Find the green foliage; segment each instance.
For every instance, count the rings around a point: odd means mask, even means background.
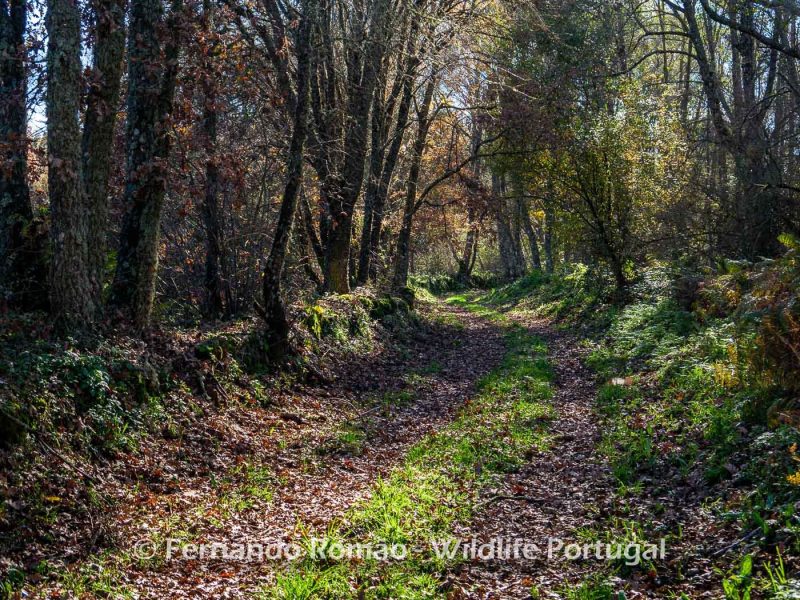
[[[203,341],[195,347],[195,356],[202,360],[224,361],[234,351],[237,345],[236,337],[223,335],[216,335]]]
[[[333,568],[322,571],[311,569],[303,569],[302,567],[277,574],[275,585],[259,596],[266,599],[283,600],[309,600],[313,598],[345,598],[351,589],[344,570],[340,568]]]
[[[697,281],[663,265],[645,269],[631,290],[630,302],[622,308],[603,303],[602,286],[595,288],[587,271],[544,277],[537,274],[484,295],[480,298],[504,310],[525,310],[559,317],[571,328],[589,325],[588,360],[601,382],[595,403],[602,420],[600,450],[607,456],[622,493],[641,493],[648,478],[660,478],[674,468],[683,476],[698,473],[711,485],[734,476],[739,486],[750,485],[752,490],[728,505],[728,517],[740,522],[744,531],[760,530],[762,543],[769,543],[779,534],[797,549],[800,530],[795,521],[795,504],[800,498],[800,459],[796,450],[800,443],[800,406],[793,398],[794,359],[786,336],[791,336],[798,288],[792,255],[757,267],[728,262],[723,273]],[[727,598],[749,598],[754,584],[746,563],[725,576]],[[467,306],[475,295],[467,294],[451,298],[451,302]],[[778,312],[784,326],[777,337]],[[596,306],[595,312],[579,309],[583,306]]]
[[[367,435],[364,427],[356,424],[348,423],[337,433],[330,446],[330,449],[347,454],[351,454],[355,455],[360,454],[367,439]]]
[[[60,580],[60,585],[69,597],[101,597],[125,599],[134,598],[134,591],[126,585],[120,583],[123,579],[121,570],[122,565],[109,555],[99,555],[81,564],[69,566],[62,571],[53,574]],[[122,557],[121,562],[125,561],[126,557]]]
[[[389,391],[383,394],[380,400],[381,405],[386,409],[393,407],[400,407],[409,405],[413,400],[415,396],[413,392],[408,390],[401,390],[399,391]]]
[[[753,556],[748,554],[743,558],[738,570],[734,571],[723,578],[723,588],[726,600],[750,600],[753,586]]]
[[[11,399],[4,400],[1,406],[4,417],[0,426],[13,434],[12,439],[21,440],[20,434],[22,429],[38,432],[50,432],[59,424],[70,423],[70,430],[77,424],[82,442],[100,452],[109,452],[133,447],[139,432],[151,423],[151,417],[158,414],[162,396],[168,388],[163,375],[144,359],[132,359],[120,348],[79,349],[75,346],[60,348],[42,343],[33,344],[4,363],[0,361],[0,375],[10,383],[13,393],[11,397],[24,397],[30,399],[24,405]]]
[[[407,299],[387,295],[378,297],[363,295],[341,295],[322,298],[301,308],[301,322],[314,341],[331,340],[339,344],[346,344],[355,339],[368,339],[371,334],[371,326],[374,321],[388,322],[398,315],[407,315],[412,311]]]
[[[276,478],[267,468],[246,463],[243,464],[234,469],[218,489],[219,497],[219,507],[225,514],[234,514],[243,512],[257,507],[259,503],[267,503],[273,500]]]
[[[434,296],[440,296],[454,293],[464,291],[468,289],[489,289],[498,285],[498,277],[489,273],[473,273],[468,283],[460,281],[455,277],[451,275],[443,273],[436,274],[419,274],[410,276],[409,280],[411,287],[417,290],[423,290]]]
[[[503,287],[495,288],[479,298],[480,302],[502,310],[529,311],[536,316],[551,317],[559,320],[580,322],[595,327],[602,327],[614,313],[615,308],[609,283],[602,275],[581,264],[573,264],[552,275],[536,271]]]
[[[568,600],[624,600],[625,596],[622,592],[616,594],[612,585],[600,577],[595,576],[586,580],[577,586],[564,589],[564,597]]]
[[[761,385],[771,385],[779,389],[795,393],[800,391],[800,300],[800,253],[797,249],[797,240],[788,236],[781,237],[790,250],[780,259],[757,268],[752,276],[754,281],[749,293],[744,296],[738,311],[740,318],[753,328],[752,346],[747,357],[755,376]]]
[[[25,581],[25,574],[21,571],[12,567],[6,573],[5,577],[0,582],[0,597],[5,598],[13,598],[18,590],[21,589]]]

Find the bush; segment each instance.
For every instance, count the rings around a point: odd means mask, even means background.
[[[768,263],[757,272],[753,289],[745,298],[740,311],[741,317],[755,325],[755,336],[750,359],[754,371],[766,376],[763,380],[791,393],[800,392],[800,241],[785,234],[781,239],[788,248],[786,255],[777,261]]]

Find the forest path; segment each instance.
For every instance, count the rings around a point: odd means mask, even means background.
[[[460,308],[436,302],[419,307],[428,325],[381,358],[358,359],[346,364],[335,382],[301,389],[305,401],[287,397],[275,407],[297,418],[290,428],[272,434],[269,443],[274,452],[261,463],[278,482],[270,484],[266,501],[236,507],[244,492],[233,488],[233,508],[229,498],[221,509],[219,492],[208,488],[208,482],[185,480],[179,493],[171,496],[167,505],[150,511],[146,520],[125,536],[134,541],[158,539],[157,561],[144,567],[129,564],[123,575],[125,585],[142,597],[163,598],[199,597],[204,598],[250,597],[282,567],[279,561],[193,560],[174,555],[170,561],[160,561],[168,537],[182,538],[196,544],[275,544],[299,541],[303,534],[323,535],[329,526],[367,496],[376,480],[387,475],[414,443],[450,422],[461,405],[473,394],[477,381],[501,362],[505,352],[504,332],[498,326]],[[250,439],[250,446],[258,447],[264,440]],[[169,513],[165,528],[164,512]]]
[[[531,589],[539,590],[543,597],[562,597],[550,595],[603,569],[603,564],[591,560],[579,562],[565,559],[558,545],[579,542],[578,531],[596,529],[615,501],[610,470],[597,449],[601,436],[597,417],[593,409],[596,393],[595,376],[583,363],[583,353],[577,342],[568,332],[560,331],[544,320],[510,312],[505,316],[547,342],[548,359],[554,373],[552,403],[556,416],[549,426],[553,441],[546,451],[534,453],[530,461],[519,470],[505,476],[496,484],[481,491],[481,503],[485,508],[477,512],[472,522],[455,533],[462,539],[476,538],[483,542],[493,539],[519,540],[536,545],[533,556],[494,560],[483,560],[460,563],[450,574],[450,582],[469,598],[531,598]]]

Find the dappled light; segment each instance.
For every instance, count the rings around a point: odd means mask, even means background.
[[[0,598],[524,599],[581,600],[800,599],[800,5],[789,0],[0,0]]]

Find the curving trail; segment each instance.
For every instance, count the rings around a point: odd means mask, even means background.
[[[459,406],[472,395],[476,382],[500,362],[505,350],[502,331],[496,326],[464,310],[439,304],[420,307],[430,324],[407,342],[401,354],[388,350],[380,356],[339,365],[337,381],[319,386],[296,388],[278,400],[274,410],[284,429],[256,432],[251,424],[241,423],[248,449],[266,447],[269,451],[261,463],[280,478],[272,499],[232,515],[219,515],[206,477],[184,479],[179,490],[151,496],[152,510],[129,521],[140,525],[125,535],[131,541],[148,537],[148,532],[163,529],[163,513],[168,510],[173,520],[191,522],[198,510],[219,518],[196,520],[191,526],[196,541],[232,544],[246,540],[267,544],[299,539],[298,525],[323,533],[327,526],[368,494],[377,477],[386,476],[416,441],[452,420]],[[123,579],[143,598],[225,598],[248,597],[270,580],[281,563],[173,560],[157,567],[127,569]],[[358,424],[366,432],[363,446],[356,452],[334,450],[321,455],[318,449],[330,443],[345,422]],[[388,410],[370,410],[369,403],[386,391],[404,389],[413,399]]]
[[[164,540],[175,537],[199,544],[295,543],[306,533],[321,536],[403,461],[412,445],[452,423],[464,403],[474,396],[479,379],[500,365],[507,351],[505,323],[513,321],[547,342],[547,357],[554,374],[549,446],[544,450],[531,449],[519,471],[498,476],[478,494],[471,522],[458,525],[452,535],[461,540],[517,539],[537,547],[532,556],[461,562],[443,574],[439,593],[449,599],[608,598],[612,596],[565,596],[565,590],[600,576],[625,592],[625,599],[662,598],[673,592],[686,592],[690,598],[717,598],[719,585],[698,568],[694,579],[685,567],[709,562],[697,541],[708,541],[708,520],[701,509],[702,496],[683,486],[649,499],[647,494],[622,497],[599,446],[603,434],[595,407],[595,375],[583,364],[584,352],[575,337],[546,322],[512,310],[496,320],[497,313],[472,306],[478,313],[440,302],[419,307],[426,323],[400,342],[394,338],[367,353],[353,354],[333,366],[337,379],[316,385],[293,383],[276,392],[269,407],[248,409],[238,404],[204,417],[180,439],[152,437],[142,451],[113,467],[118,482],[117,508],[104,516],[103,531],[116,551],[97,569],[113,567],[109,575],[136,598],[252,598],[271,584],[286,565],[280,561],[192,560],[130,560],[139,541],[158,540],[162,557]],[[568,560],[558,546],[609,535],[622,519],[648,523],[657,510],[665,514],[658,531],[643,531],[654,539],[680,527],[690,533],[669,559],[658,564],[658,573],[637,569],[615,575],[607,562],[595,560]],[[53,597],[53,588],[35,589],[36,597]],[[76,560],[75,569],[96,568],[84,559]],[[344,446],[342,432],[359,432]],[[264,484],[264,496],[247,486]]]

